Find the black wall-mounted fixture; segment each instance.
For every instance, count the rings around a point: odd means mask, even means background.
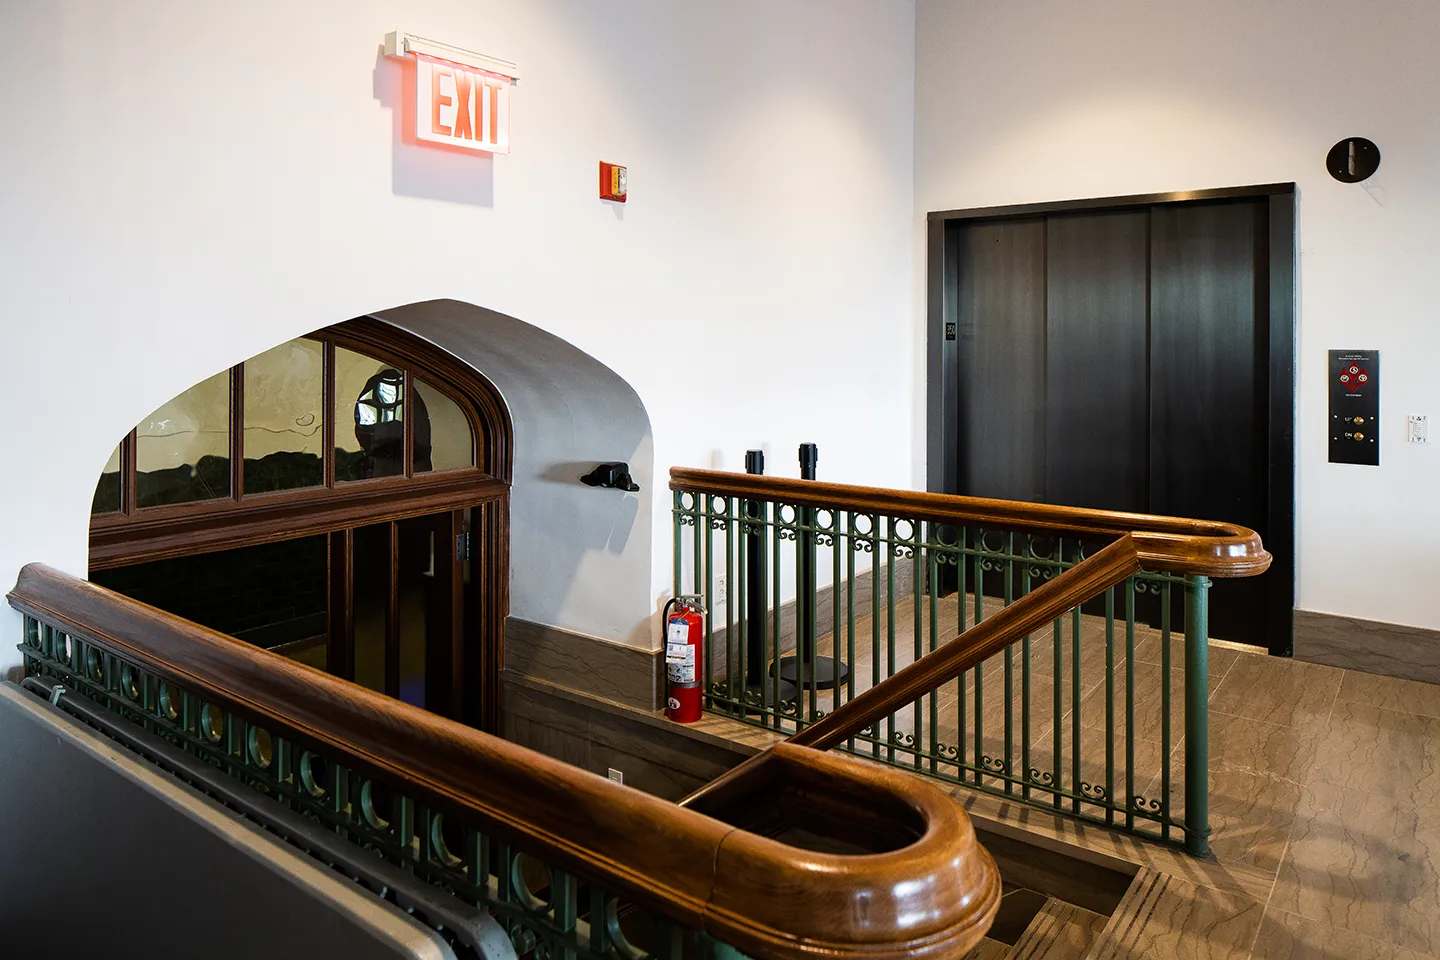
[[[1328,153],[1326,161],[1327,169],[1336,180],[1346,183],[1354,183],[1366,180],[1376,172],[1380,164],[1381,156],[1378,146],[1367,138],[1351,137],[1336,143]]]
[[[599,463],[592,472],[580,478],[583,483],[593,486],[618,489],[631,492],[639,491],[639,486],[634,481],[630,474],[628,464],[623,462]]]

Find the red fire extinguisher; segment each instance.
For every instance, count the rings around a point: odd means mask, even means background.
[[[684,724],[700,720],[702,709],[703,620],[704,609],[701,596],[683,595],[667,601],[662,617],[665,624],[665,654],[667,673],[667,718]]]

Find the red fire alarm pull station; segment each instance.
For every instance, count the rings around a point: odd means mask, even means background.
[[[601,161],[599,165],[599,186],[601,199],[624,203],[627,197],[627,167]]]

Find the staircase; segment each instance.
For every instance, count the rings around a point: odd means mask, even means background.
[[[967,960],[1082,960],[1109,921],[1109,917],[1057,899],[1048,897],[1023,887],[1007,886],[1003,889],[1000,909],[987,937],[967,955]]]

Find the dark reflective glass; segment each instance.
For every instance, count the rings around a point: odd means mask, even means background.
[[[230,495],[229,431],[230,423],[230,372],[226,370],[192,387],[160,407],[138,425],[136,433],[137,487],[137,506],[144,507],[219,498]]]
[[[323,348],[320,342],[303,338],[284,343],[244,363],[244,494],[317,486],[324,482],[323,447]]]
[[[385,666],[391,567],[390,523],[382,523],[355,529],[353,559],[354,682],[375,691],[385,693]]]
[[[106,464],[97,484],[92,503],[92,514],[99,514],[111,512],[118,512],[121,508],[121,498],[122,478],[120,470],[121,448],[117,445]]]
[[[404,373],[382,362],[345,348],[335,350],[335,439],[336,481],[348,481],[404,474]]]
[[[328,585],[327,536],[321,535],[94,571],[90,580],[117,592],[250,643],[323,668],[327,626]]]
[[[417,377],[413,383],[415,405],[413,429],[415,446],[414,469],[416,473],[464,468],[474,465],[474,446],[470,422],[458,404],[444,393]]]

